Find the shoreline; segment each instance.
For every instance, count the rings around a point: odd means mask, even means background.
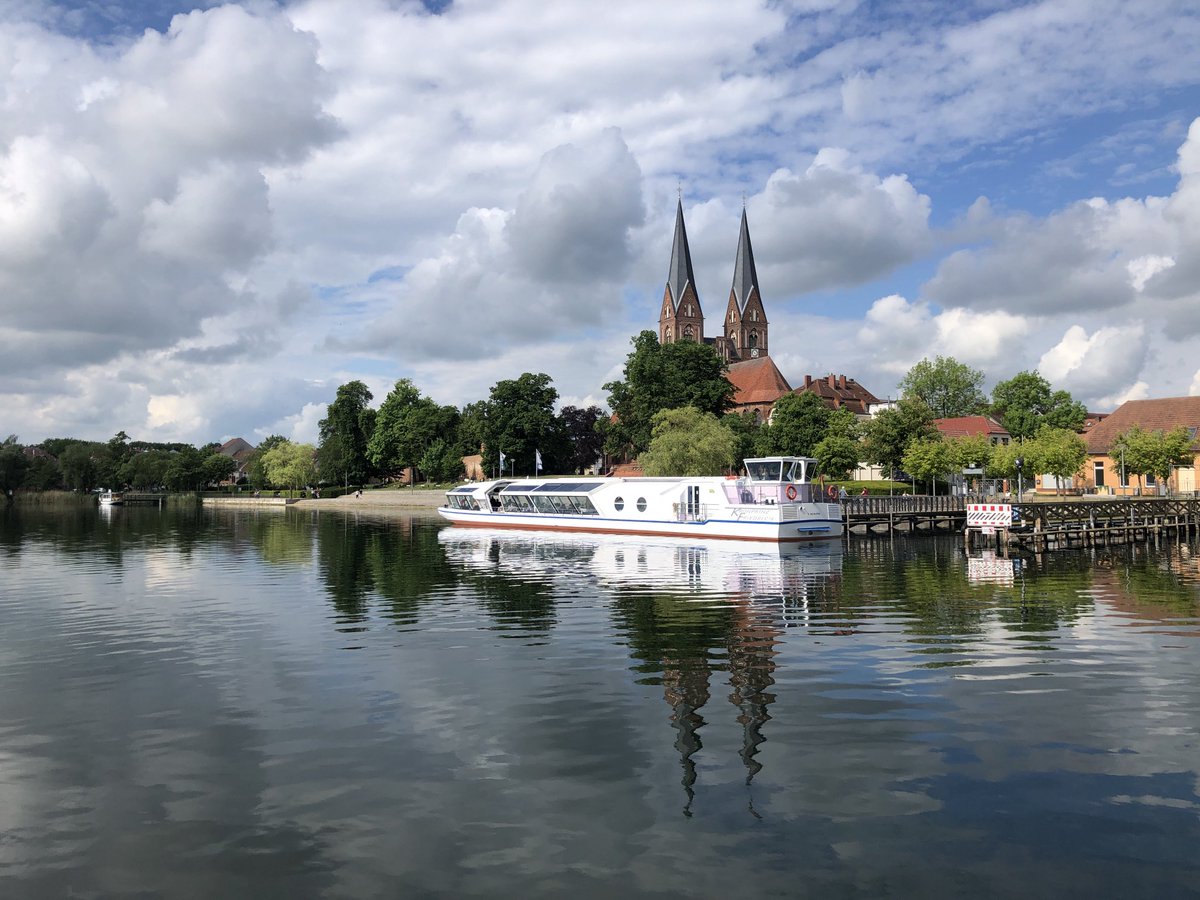
[[[352,493],[340,497],[315,499],[311,498],[298,499],[288,505],[293,508],[314,509],[378,510],[406,508],[435,509],[444,502],[445,494],[444,490],[399,489],[383,491],[364,491],[358,498]]]

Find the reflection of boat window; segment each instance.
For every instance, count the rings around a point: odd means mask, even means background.
[[[618,496],[614,501],[614,508],[618,511],[622,511],[624,507],[624,502],[623,497]]]
[[[643,497],[639,497],[637,501],[637,510],[640,512],[645,512],[647,505],[647,500]]]

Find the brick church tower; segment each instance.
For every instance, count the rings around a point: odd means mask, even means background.
[[[734,266],[734,275],[721,336],[704,338],[704,318],[696,287],[680,199],[678,206],[668,279],[665,287],[658,332],[660,345],[680,340],[689,340],[710,344],[721,358],[731,363],[768,356],[768,325],[758,283],[746,212],[743,207],[739,240]]]
[[[659,323],[659,344],[665,344],[680,340],[690,340],[700,343],[704,342],[704,318],[697,293],[683,215],[681,198],[677,207],[677,217],[668,278],[665,288]]]
[[[733,281],[724,322],[724,341],[718,340],[718,351],[725,359],[733,361],[768,356],[768,325],[758,283],[746,212],[743,207],[738,248],[735,260]]]

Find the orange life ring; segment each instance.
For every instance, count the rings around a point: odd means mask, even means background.
[[[788,500],[795,500],[797,496],[797,491],[794,485],[788,485],[785,491]]]

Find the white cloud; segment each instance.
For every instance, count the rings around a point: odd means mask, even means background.
[[[1038,363],[1038,371],[1056,386],[1068,390],[1078,398],[1098,403],[1107,396],[1121,395],[1133,387],[1147,359],[1149,340],[1144,326],[1140,323],[1127,323],[1123,325],[1100,328],[1091,334],[1077,324],[1068,328],[1059,342],[1044,353]]]

